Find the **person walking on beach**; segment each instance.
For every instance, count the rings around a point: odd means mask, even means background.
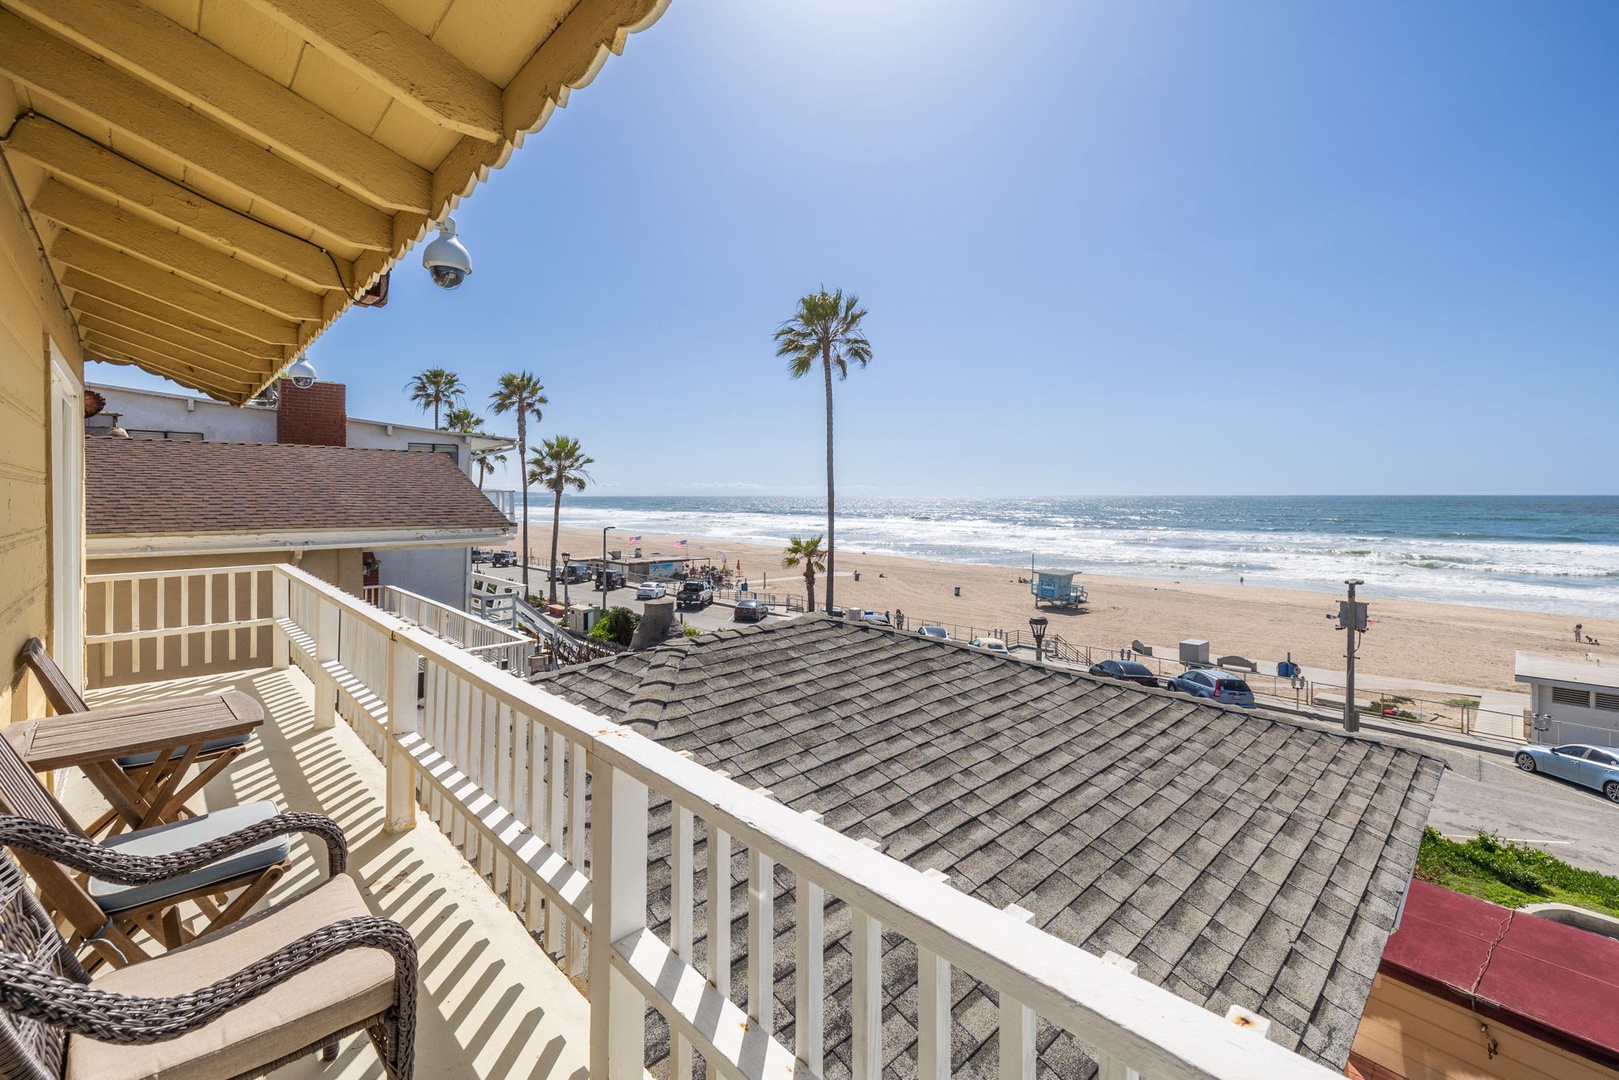
[[[1583,624],[1574,624],[1574,639],[1576,643],[1580,643],[1582,639]]]

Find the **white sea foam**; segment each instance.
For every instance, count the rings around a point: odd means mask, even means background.
[[[1213,504],[1217,522],[1200,521],[1198,511],[1210,501],[1166,501],[1142,507],[1103,505],[1104,514],[1056,500],[1002,503],[933,501],[900,506],[862,505],[838,521],[838,550],[1019,567],[1034,564],[1175,580],[1234,582],[1339,592],[1346,577],[1362,577],[1380,595],[1619,618],[1619,529],[1605,516],[1583,534],[1566,535],[1576,524],[1552,517],[1484,518],[1469,503],[1471,518],[1455,523],[1425,504],[1408,511],[1411,526],[1374,529],[1344,527],[1354,518],[1330,505],[1281,508],[1255,499],[1250,528],[1242,502]],[[784,546],[789,537],[823,533],[825,513],[811,505],[743,499],[565,500],[564,521],[574,527],[619,526],[617,544],[636,532]],[[549,513],[533,520],[548,525]],[[1491,529],[1504,535],[1477,535]]]

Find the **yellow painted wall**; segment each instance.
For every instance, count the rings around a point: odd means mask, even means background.
[[[52,643],[51,609],[55,582],[51,566],[50,383],[49,344],[53,338],[77,377],[83,378],[77,336],[61,306],[50,275],[9,180],[0,171],[0,675],[0,725],[45,713],[44,698],[17,660],[23,643],[32,636]],[[36,171],[10,158],[24,191],[40,180]],[[15,103],[4,81],[0,79],[0,118],[15,115]]]
[[[1489,1023],[1488,1037],[1496,1042],[1495,1056],[1487,1054],[1485,1033],[1480,1029],[1480,1017],[1458,1005],[1381,974],[1376,977],[1353,1047],[1355,1053],[1409,1080],[1619,1080],[1619,1073],[1498,1023]]]
[[[86,681],[89,689],[263,667],[270,663],[271,630],[264,628],[187,635],[182,647],[181,635],[163,638],[161,650],[157,639],[94,645],[87,650]],[[143,627],[207,624],[206,579],[194,576],[187,584],[183,608],[179,577],[159,581],[121,582],[92,582],[86,588],[86,636],[131,630],[137,602]],[[287,551],[216,555],[195,554],[142,557],[92,558],[87,563],[87,576],[286,563],[293,560]],[[361,549],[307,551],[298,564],[303,570],[355,596],[362,595],[363,573]],[[253,614],[250,578],[213,578],[211,622],[225,622],[229,616],[228,591],[235,588],[236,620],[248,620]],[[268,578],[260,578],[257,591],[258,617],[267,619],[272,612]],[[162,589],[162,620],[158,620],[160,585]]]

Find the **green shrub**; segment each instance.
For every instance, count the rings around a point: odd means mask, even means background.
[[[1430,827],[1424,831],[1416,869],[1417,878],[1463,893],[1515,908],[1530,903],[1552,900],[1619,916],[1619,879],[1572,866],[1539,849],[1505,841],[1493,835],[1482,833],[1463,843],[1447,839]]]
[[[609,641],[625,646],[629,645],[641,619],[640,615],[626,607],[616,606],[607,610],[590,631],[590,636],[598,640]]]

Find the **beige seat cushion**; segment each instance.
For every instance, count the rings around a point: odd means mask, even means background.
[[[74,1035],[69,1041],[66,1075],[70,1080],[134,1080],[161,1076],[164,1080],[233,1077],[296,1051],[330,1034],[383,1012],[393,1004],[395,965],[391,955],[376,948],[353,949],[296,975],[263,996],[232,1010],[206,1027],[172,1040],[141,1046],[113,1045]],[[148,961],[108,973],[93,980],[95,988],[140,997],[170,997],[200,989],[242,969],[334,921],[370,914],[354,881],[344,874],[297,900],[275,908],[253,921],[239,924]]]

